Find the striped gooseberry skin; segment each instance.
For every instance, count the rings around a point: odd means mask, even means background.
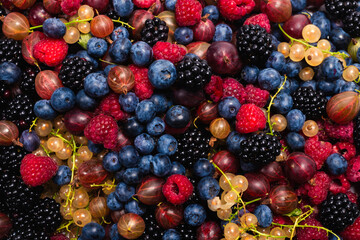
[[[145,223],[143,219],[143,218],[136,214],[132,213],[127,213],[120,217],[120,218],[117,224],[118,231],[121,236],[127,239],[136,239],[142,235],[145,229]]]
[[[29,33],[30,25],[28,20],[23,14],[16,12],[10,12],[3,20],[3,22],[2,31],[6,37],[11,38],[15,40],[22,40],[29,35]]]
[[[15,143],[19,135],[19,131],[16,125],[10,121],[2,120],[0,122],[0,146],[9,146],[14,143]]]
[[[155,216],[158,223],[162,228],[167,229],[176,228],[174,227],[178,226],[183,219],[183,209],[181,205],[176,206],[166,202],[158,205],[155,211]]]
[[[297,207],[298,201],[297,195],[291,187],[287,185],[279,185],[274,187],[271,191],[269,195],[271,208],[275,213],[280,214],[287,214],[293,211]]]
[[[248,188],[244,193],[244,198],[247,200],[253,200],[257,198],[264,198],[269,194],[270,190],[270,184],[268,179],[263,174],[259,173],[248,173],[244,175],[248,181]]]
[[[42,98],[48,100],[50,100],[52,95],[55,90],[61,87],[63,87],[62,81],[58,78],[58,74],[56,72],[49,70],[43,70],[45,71],[40,71],[37,75],[35,79],[35,89],[38,95]]]
[[[155,205],[165,200],[163,193],[162,192],[162,188],[165,182],[165,180],[164,179],[152,176],[151,176],[144,178],[138,187],[136,195],[140,202],[141,202],[147,205]]]
[[[2,213],[0,213],[0,239],[1,239],[7,235],[10,231],[12,228],[12,224],[10,219],[6,214]]]
[[[355,118],[358,113],[360,109],[360,102],[359,100],[360,98],[358,93],[351,91],[347,91],[338,94],[332,97],[328,102],[326,107],[326,111],[330,119],[335,122],[339,124],[345,124],[350,122]]]
[[[201,103],[197,110],[197,114],[200,121],[206,124],[209,124],[210,122],[218,117],[218,108],[217,104],[212,102],[204,101],[205,102]]]

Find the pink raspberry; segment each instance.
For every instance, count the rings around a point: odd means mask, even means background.
[[[254,15],[246,19],[243,25],[250,25],[250,24],[254,25],[258,25],[263,28],[269,33],[271,32],[271,28],[270,21],[266,14],[262,13],[260,14]]]
[[[331,121],[325,121],[324,124],[325,131],[327,135],[331,138],[337,139],[343,141],[344,141],[352,143],[353,141],[353,123],[352,121],[346,124],[342,125],[330,122]]]
[[[226,97],[231,96],[237,98],[241,104],[244,104],[246,100],[247,96],[246,90],[244,88],[242,84],[235,79],[233,78],[227,78],[223,80],[223,87],[222,85],[223,91],[223,97]]]
[[[341,155],[348,161],[353,158],[355,157],[356,153],[356,149],[354,145],[350,143],[346,142],[338,142],[334,145],[333,146],[333,153],[337,153]]]
[[[255,2],[252,0],[219,0],[218,3],[218,7],[222,16],[226,19],[230,20],[231,21],[240,19],[247,14],[251,13],[255,6]]]
[[[253,104],[245,104],[240,107],[240,108],[237,114],[236,119],[236,130],[240,133],[250,133],[258,131],[264,129],[266,125],[266,118],[263,111],[260,108]]]
[[[360,156],[357,156],[353,158],[349,161],[348,167],[346,172],[346,176],[349,181],[354,182],[359,182],[360,180]]]
[[[303,228],[296,228],[296,234],[297,240],[324,240],[328,239],[327,233],[325,230],[321,230],[314,228],[307,227]],[[322,225],[319,221],[314,218],[308,218],[298,224],[303,225],[316,226],[323,227]]]
[[[212,75],[211,78],[210,82],[206,85],[204,89],[205,91],[210,97],[214,102],[218,102],[223,96],[223,81],[221,77],[214,75]]]
[[[62,234],[57,234],[55,235],[51,237],[50,236],[50,240],[69,240],[69,238],[68,238]]]
[[[139,8],[148,8],[152,6],[155,2],[157,0],[133,0],[134,5],[138,7]]]
[[[306,140],[304,150],[305,154],[306,154],[313,158],[316,163],[318,171],[321,167],[322,167],[327,158],[332,152],[332,144],[329,142],[319,141],[319,137],[317,135]]]
[[[306,183],[301,186],[300,187],[297,191],[299,194],[308,196],[313,203],[317,205],[323,202],[326,198],[330,187],[331,182],[331,178],[324,172],[320,171],[315,174],[313,178]]]
[[[351,186],[349,181],[348,180],[343,173],[342,175],[336,176],[330,176],[333,181],[331,182],[329,191],[331,192],[335,195],[339,193],[345,193],[349,190]],[[335,180],[337,181],[334,181]]]
[[[351,202],[355,203],[356,204],[357,204],[358,194],[351,191],[347,191],[346,194]]]
[[[252,103],[261,108],[265,106],[268,100],[270,95],[268,91],[260,89],[255,87],[251,84],[249,84],[245,87],[246,97],[246,103]]]
[[[153,53],[154,57],[156,60],[163,59],[171,61],[172,63],[176,63],[182,60],[186,54],[186,50],[176,44],[174,44],[167,42],[162,42],[158,41],[153,47]]]
[[[176,21],[179,26],[192,26],[198,23],[201,19],[202,7],[200,2],[196,0],[177,0],[175,7],[175,15]]]
[[[147,99],[151,97],[153,93],[154,88],[151,84],[148,78],[148,69],[146,68],[140,67],[133,65],[129,65],[129,67],[132,71],[134,75],[135,79],[134,91],[135,93],[139,98],[141,100]]]
[[[130,115],[127,113],[121,110],[121,107],[119,103],[119,95],[114,93],[111,93],[104,98],[103,98],[100,104],[96,110],[95,112],[98,114],[100,113],[104,113],[109,115],[113,117],[117,120],[123,120],[127,119]]]
[[[62,0],[61,3],[61,8],[62,10],[65,14],[70,16],[75,15],[80,7],[82,0]]]
[[[193,193],[193,186],[188,178],[182,175],[178,174],[174,174],[169,177],[166,182],[163,186],[162,191],[164,195],[167,200],[168,201],[173,204],[178,205],[185,203]]]
[[[324,141],[329,141],[329,138],[326,132],[325,131],[324,121],[322,120],[318,120],[317,123],[319,131],[317,135],[319,138],[319,140]]]

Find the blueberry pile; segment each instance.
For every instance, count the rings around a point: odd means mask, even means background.
[[[151,240],[252,240],[280,239],[313,240],[360,240],[359,182],[360,178],[360,9],[356,0],[278,0],[274,1],[234,0],[203,1],[193,0],[85,0],[25,0],[21,1],[2,1],[0,11],[0,240],[113,240],[128,239]]]

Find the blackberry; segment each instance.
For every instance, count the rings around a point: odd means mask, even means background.
[[[186,57],[177,65],[178,81],[179,85],[183,86],[190,90],[195,90],[202,89],[211,79],[212,72],[206,61],[207,60],[201,60],[198,58]]]
[[[22,79],[20,83],[20,89],[21,89],[23,93],[31,94],[36,96],[35,85],[35,79],[38,73],[39,73],[39,69],[35,67],[29,67],[25,69],[22,74]]]
[[[274,47],[272,40],[271,35],[266,32],[266,30],[258,25],[254,25],[250,24],[251,25],[245,25],[241,27],[238,31],[236,39],[238,49],[243,59],[251,63],[257,65],[262,64],[262,65],[266,62],[272,51]]]
[[[320,211],[318,215],[319,219],[323,226],[337,232],[341,231],[353,223],[358,216],[359,216],[360,212],[356,204],[351,202],[346,194],[341,193],[336,195],[329,195],[325,201],[321,204]]]
[[[348,14],[354,11],[356,11],[357,5],[357,1],[355,0],[325,0],[325,7],[327,11],[330,15],[340,19],[344,17]]]
[[[238,157],[246,162],[250,162],[254,164],[259,167],[276,160],[276,156],[280,154],[282,145],[276,136],[272,136],[261,132],[262,133],[252,135],[248,139],[244,140],[240,143],[241,149]]]
[[[94,70],[93,64],[79,57],[71,57],[73,58],[68,58],[64,60],[61,68],[59,74],[59,79],[63,82],[64,86],[65,86],[71,89],[76,92],[83,88],[83,81],[86,76]]]
[[[23,60],[22,58],[21,41],[17,41],[13,39],[7,38],[3,38],[1,39],[0,40],[0,63],[7,62],[11,62],[19,66],[22,62]]]
[[[172,158],[173,161],[177,161],[184,165],[187,168],[191,168],[194,162],[195,162],[200,158],[207,158],[210,148],[209,142],[211,137],[209,133],[196,128],[187,130],[187,131],[177,139],[178,143],[178,147],[176,152]]]
[[[3,111],[3,116],[5,116],[7,120],[13,121],[19,128],[24,129],[29,128],[29,127],[31,123],[35,118],[36,117],[33,110],[35,102],[28,94],[20,94],[10,101],[9,106],[4,110]]]
[[[297,109],[301,111],[305,115],[307,120],[317,120],[319,119],[326,114],[326,109],[327,99],[323,92],[319,91],[315,91],[310,87],[300,87],[294,92],[292,96],[293,100],[293,109]]]
[[[197,228],[195,227],[190,226],[186,224],[182,224],[178,226],[176,230],[180,233],[181,237],[181,239],[192,240],[196,240],[197,238],[197,234],[196,232]]]
[[[343,20],[343,29],[352,37],[359,37],[360,35],[360,12],[355,11],[346,15]]]
[[[46,233],[42,232],[37,232],[29,227],[24,228],[26,229],[18,228],[14,229],[7,240],[50,240],[50,238]]]
[[[37,230],[41,232],[52,233],[59,227],[61,223],[62,217],[60,213],[60,204],[55,201],[54,199],[48,198],[47,197],[43,199],[40,199],[34,207],[30,212],[30,214],[33,218],[34,225]]]
[[[7,100],[11,98],[11,86],[5,83],[5,81],[0,81],[0,98],[5,99],[3,100]]]
[[[141,32],[142,39],[141,40],[147,43],[151,46],[155,45],[155,43],[159,41],[163,41],[163,42],[167,41],[168,36],[169,28],[167,27],[165,22],[156,17],[152,19],[147,19],[143,28]]]
[[[358,153],[360,153],[360,116],[357,116],[354,120],[353,134],[354,144]]]
[[[155,212],[151,209],[152,210],[151,213],[145,213],[147,214],[143,217],[145,224],[145,230],[142,236],[142,240],[156,240],[161,239],[164,231],[158,224],[156,220],[155,215],[152,213]]]
[[[16,174],[18,174],[20,169],[20,165],[23,158],[28,152],[23,148],[18,146],[12,145],[10,146],[1,146],[0,149],[0,160],[1,158],[0,164],[4,170],[7,170]]]

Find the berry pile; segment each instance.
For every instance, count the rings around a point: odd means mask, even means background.
[[[113,0],[101,1],[63,0],[59,1],[37,0],[6,1],[0,7],[0,240],[109,240],[128,239],[151,240],[258,240],[274,239],[321,240],[360,240],[359,184],[360,180],[360,9],[356,0],[292,1],[219,0],[214,2],[194,0]]]

